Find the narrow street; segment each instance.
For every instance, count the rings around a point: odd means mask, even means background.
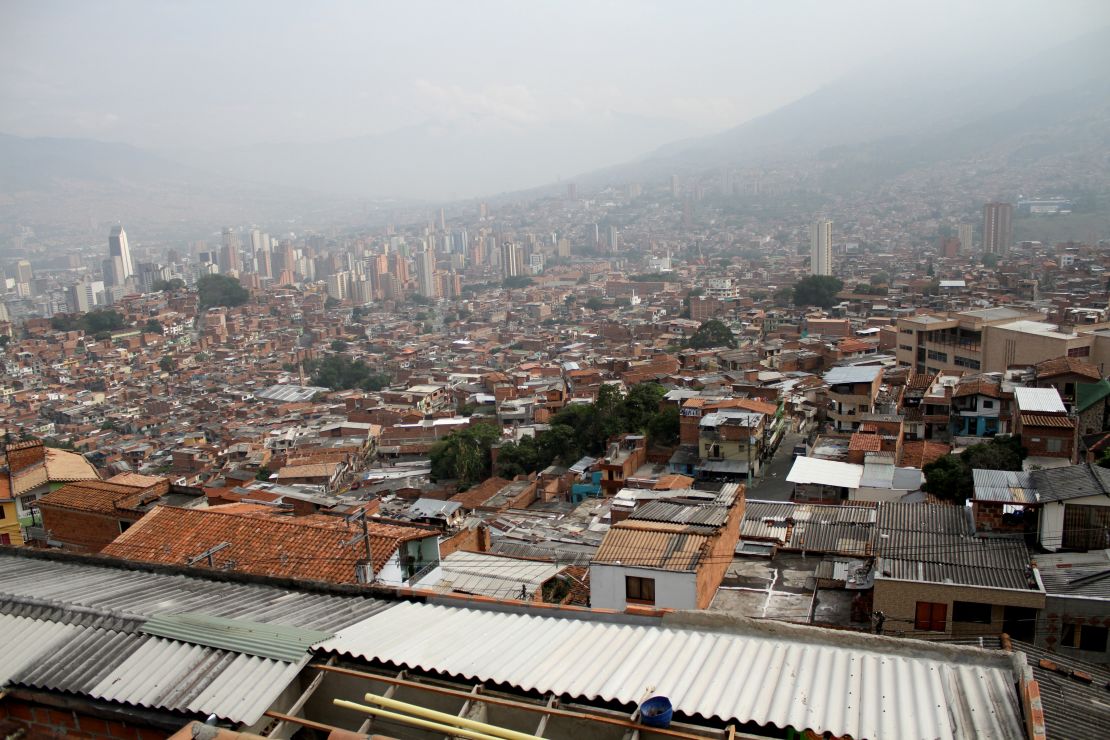
[[[783,438],[772,460],[761,470],[762,474],[753,484],[747,495],[749,499],[784,501],[789,501],[794,487],[785,480],[793,463],[792,451],[795,445],[805,440],[805,435],[798,433],[787,433]]]

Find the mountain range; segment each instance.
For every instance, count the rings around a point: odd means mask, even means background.
[[[713,135],[685,139],[686,126],[667,120],[607,113],[588,123],[553,120],[523,128],[492,127],[466,121],[434,122],[382,134],[328,142],[270,144],[217,151],[156,153],[125,145],[77,139],[28,139],[0,134],[0,222],[133,218],[137,210],[151,223],[195,219],[215,223],[256,222],[308,211],[362,213],[396,206],[389,196],[439,201],[537,187],[561,177],[587,187],[657,179],[729,166],[758,166],[784,162],[820,164],[823,188],[870,188],[894,178],[973,161],[990,166],[1034,167],[1039,161],[1076,162],[1085,186],[1105,189],[1110,175],[1110,29],[1102,29],[1058,48],[1028,56],[1019,53],[972,67],[942,58],[903,64],[876,62],[773,112]]]

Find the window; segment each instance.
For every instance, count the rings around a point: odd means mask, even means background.
[[[947,619],[947,603],[916,602],[915,629],[919,631],[945,631]]]
[[[982,404],[982,409],[994,409],[994,400],[983,399]]]
[[[4,519],[6,516],[6,510],[3,505],[0,505],[0,519]]]
[[[1046,441],[1046,451],[1060,453],[1063,449],[1063,440],[1054,438],[1048,438]]]
[[[974,359],[962,357],[958,355],[955,355],[953,360],[954,364],[958,366],[976,370],[980,369],[981,365],[980,361]]]
[[[121,533],[127,530],[131,526],[132,522],[124,520],[119,520],[118,522],[119,526],[119,530]]]
[[[973,602],[954,601],[953,606],[953,622],[988,624],[992,623],[992,605]]]
[[[10,535],[6,533],[4,534],[0,534],[0,545],[10,545],[12,544]]]
[[[931,350],[929,350],[927,354],[928,359],[937,361],[942,362],[947,362],[948,357],[947,353]]]
[[[651,578],[638,577],[634,576],[626,576],[625,580],[626,584],[626,602],[655,605],[655,580]]]
[[[1094,625],[1080,625],[1073,623],[1068,623],[1063,626],[1063,630],[1061,642],[1062,646],[1076,648],[1087,651],[1106,652],[1108,644],[1108,628]]]
[[[1085,346],[1081,347],[1077,347],[1068,349],[1067,354],[1068,357],[1088,357],[1090,354],[1090,346]]]
[[[910,352],[914,351],[913,350],[913,347],[909,345],[899,345],[899,350]]]

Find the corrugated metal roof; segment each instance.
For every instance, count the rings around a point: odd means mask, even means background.
[[[741,537],[747,539],[775,540],[786,549],[856,555],[871,555],[875,534],[876,508],[872,506],[852,506],[786,503],[761,501],[749,501],[746,505],[744,518],[741,524]]]
[[[854,489],[859,488],[864,469],[862,465],[809,457],[798,457],[794,461],[790,471],[787,476],[787,482],[802,484],[817,484]]]
[[[550,562],[518,559],[485,553],[458,551],[442,559],[440,566],[435,572],[440,574],[432,579],[424,578],[416,587],[421,589],[428,588],[444,592],[457,592],[509,599],[519,598],[522,585],[530,595],[538,590],[544,582],[555,576],[563,568]]]
[[[707,551],[716,531],[703,527],[655,522],[642,522],[629,519],[612,526],[606,534],[594,558],[595,563],[635,566],[687,572],[695,570]]]
[[[1042,502],[1053,501],[1062,501],[1090,496],[1106,495],[1110,490],[1110,470],[1088,464],[1079,464],[1065,467],[1036,470],[1030,473],[1030,480],[1037,492],[1038,500]]]
[[[1007,471],[974,469],[973,473],[974,485],[974,496],[975,500],[1020,504],[1037,504],[1037,496],[1036,489],[1032,484],[1031,473],[1023,471]]]
[[[261,657],[292,662],[300,660],[311,645],[333,635],[335,631],[319,631],[281,625],[269,625],[246,620],[218,618],[203,614],[187,613],[157,615],[144,623],[140,630],[144,633],[203,646],[219,648]]]
[[[203,612],[212,616],[237,618],[272,624],[281,624],[333,632],[390,606],[391,602],[366,597],[297,592],[265,585],[214,581],[197,577],[148,572],[129,568],[85,564],[27,557],[0,549],[0,603],[5,613],[46,618],[73,623],[122,629],[135,629],[140,621],[162,613]]]
[[[1066,413],[1066,409],[1056,388],[1041,388],[1015,387],[1014,392],[1015,402],[1019,411],[1025,413],[1031,412],[1052,413]]]
[[[804,728],[859,738],[966,740],[973,738],[1020,738],[1024,736],[1011,664],[1007,658],[984,651],[862,635],[852,637],[815,628],[683,615],[680,619],[703,621],[704,625],[638,626],[602,621],[554,618],[405,603],[348,628],[319,647],[324,650],[390,664],[566,697],[634,704],[648,692],[669,697],[679,714],[768,726]]]
[[[206,715],[214,714],[221,719],[248,724],[256,722],[297,676],[310,657],[307,652],[296,662],[279,661],[145,635],[131,634],[96,628],[76,627],[76,631],[54,649],[25,664],[12,677],[11,684],[79,694],[102,700],[139,706]]]
[[[863,383],[871,383],[882,371],[883,367],[872,365],[864,365],[860,366],[849,366],[835,367],[826,372],[823,380],[829,385]]]
[[[1024,543],[1019,540],[975,537],[970,510],[961,506],[918,504],[884,503],[878,507],[878,535],[874,548],[881,558],[877,577],[995,588],[1005,588],[1032,591],[1040,590],[1031,578],[1031,561]]]
[[[630,518],[638,520],[702,525],[712,528],[724,525],[728,518],[729,509],[725,506],[680,503],[666,500],[656,500],[645,505],[633,513]]]
[[[55,646],[64,644],[83,628],[76,626],[0,613],[0,655],[4,656],[0,663],[0,687],[7,686],[10,677],[25,665],[34,662],[40,654],[50,654]]]
[[[1049,596],[1096,598],[1101,599],[1110,599],[1110,550],[1099,550],[1083,553],[1068,553],[1038,554],[1035,558],[1042,581]]]

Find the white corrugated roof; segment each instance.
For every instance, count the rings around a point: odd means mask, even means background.
[[[858,366],[848,366],[834,367],[825,373],[824,379],[827,384],[832,385],[850,383],[859,383],[872,382],[882,371],[882,367],[874,365],[860,365]]]
[[[859,738],[954,740],[1024,737],[1010,657],[967,648],[935,646],[912,640],[835,633],[822,629],[705,615],[678,614],[668,626],[641,626],[596,620],[563,619],[411,603],[404,603],[350,627],[320,645],[323,650],[474,680],[505,684],[539,693],[633,704],[649,693],[668,696],[680,714],[767,726],[803,728]]]
[[[859,487],[865,469],[861,465],[817,458],[807,457],[799,457],[795,459],[787,478],[787,482],[805,484],[820,484],[854,489]]]
[[[1015,399],[1018,409],[1023,412],[1060,413],[1066,413],[1066,408],[1056,388],[1042,388],[1014,387]]]

